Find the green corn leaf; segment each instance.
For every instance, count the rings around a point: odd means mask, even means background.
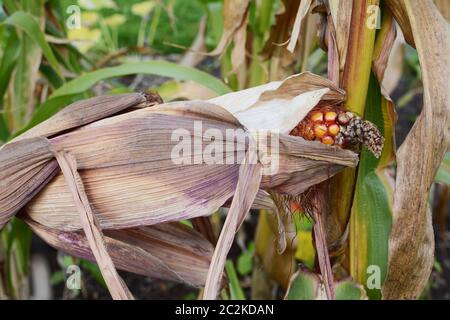
[[[62,79],[63,79],[61,72],[60,67],[56,58],[50,46],[47,42],[43,33],[38,23],[32,15],[26,12],[20,11],[16,11],[3,22],[2,24],[11,25],[23,31],[40,46],[43,52],[49,63],[55,70]]]
[[[10,135],[9,129],[5,120],[2,113],[1,115],[0,113],[0,144],[1,146],[2,142],[6,142],[8,139],[8,138]]]
[[[147,74],[163,76],[173,78],[180,80],[189,80],[197,82],[209,88],[219,94],[231,93],[231,89],[225,85],[222,81],[202,71],[193,68],[182,66],[177,64],[164,61],[148,61],[146,62],[138,62],[126,63],[118,66],[106,68],[87,73],[67,83],[53,93],[50,97],[50,99],[61,96],[75,94],[83,92],[89,89],[95,84],[101,81],[112,78],[135,74]]]
[[[288,300],[321,300],[326,299],[325,288],[320,276],[303,267],[301,267],[291,278],[288,290],[285,298]],[[350,280],[344,280],[335,283],[335,300],[362,300],[367,299],[367,295],[363,286]]]
[[[11,75],[15,67],[17,60],[19,56],[19,51],[20,43],[16,33],[14,30],[11,30],[4,49],[3,55],[0,66],[0,97],[1,101],[0,105],[3,106],[3,98],[9,83]]]
[[[234,265],[232,261],[231,260],[227,260],[225,267],[229,282],[230,293],[232,301],[233,300],[245,300],[245,296],[240,284]]]
[[[300,269],[292,276],[290,282],[285,299],[290,300],[315,300],[318,294],[320,285],[320,281],[319,277],[315,274],[306,269]]]
[[[240,255],[237,261],[237,268],[238,272],[242,275],[246,275],[250,273],[252,271],[253,267],[253,259],[255,250],[255,246],[253,242],[249,244],[247,249]]]
[[[363,300],[367,298],[366,293],[364,289],[361,285],[354,283],[356,282],[345,280],[347,281],[342,281],[337,283],[335,287],[335,299],[338,300]]]
[[[393,130],[393,120],[391,106],[381,94],[380,87],[374,75],[371,75],[366,106],[365,117],[379,128],[386,140],[382,156],[377,160],[365,147],[361,153],[350,221],[350,268],[352,277],[359,283],[365,286],[369,299],[381,299],[381,286],[387,273],[388,253],[388,242],[392,221],[392,189],[386,178],[384,170],[392,156],[393,148],[392,142]]]
[[[105,289],[107,289],[107,287],[103,277],[99,268],[97,264],[93,262],[86,260],[80,260],[80,265],[89,272],[91,276],[95,279],[95,281]]]
[[[4,95],[7,89],[13,71],[16,65],[19,55],[19,51],[20,43],[16,33],[14,30],[11,30],[4,49],[2,60],[0,66],[0,141],[7,141],[10,134],[6,119],[5,118],[3,102],[4,102]]]

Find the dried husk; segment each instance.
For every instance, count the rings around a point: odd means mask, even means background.
[[[174,164],[171,159],[171,151],[178,141],[171,142],[171,133],[178,128],[193,128],[195,118],[184,116],[170,116],[177,106],[183,109],[187,106],[192,110],[194,102],[161,106],[151,109],[146,109],[104,120],[70,133],[50,139],[53,148],[65,150],[72,153],[77,160],[89,199],[96,211],[101,226],[105,229],[115,229],[160,223],[169,221],[186,219],[212,214],[233,195],[237,178],[239,165],[219,165],[196,164],[182,166]],[[356,164],[357,158],[352,152],[325,146],[317,142],[309,142],[299,138],[280,135],[279,173],[273,175],[263,176],[262,188],[272,188],[280,192],[297,194],[311,185],[327,179],[345,166]],[[63,230],[77,230],[81,227],[71,194],[61,173],[36,197],[27,206],[30,215],[39,223]],[[228,128],[237,129],[236,124],[229,123],[228,127],[221,122],[216,122],[213,127],[223,131]],[[226,112],[221,108],[202,103],[206,108],[200,109],[222,113]],[[213,126],[211,120],[203,119],[203,129]],[[240,146],[241,153],[245,152],[246,146]]]
[[[346,166],[355,167],[359,158],[353,152],[286,135],[318,102],[341,103],[345,97],[344,93],[327,80],[306,72],[277,82],[212,99],[208,102],[198,101],[169,103],[147,108],[138,109],[149,102],[146,97],[130,96],[132,102],[123,107],[117,106],[106,114],[92,110],[82,110],[88,116],[78,116],[83,103],[70,106],[40,127],[8,144],[0,150],[1,181],[0,190],[1,205],[0,223],[5,223],[19,210],[24,207],[30,220],[43,227],[62,232],[77,232],[83,228],[88,236],[93,229],[90,244],[96,253],[105,257],[105,269],[114,270],[113,264],[108,261],[108,237],[102,234],[110,231],[152,225],[210,215],[232,197],[231,209],[224,230],[221,234],[211,265],[218,268],[210,268],[205,297],[214,299],[219,287],[224,261],[236,231],[244,219],[259,189],[296,195],[313,185],[327,179]],[[208,129],[212,129],[219,134],[214,141],[226,147],[218,156],[226,163],[229,158],[234,160],[229,164],[198,162],[197,157],[203,154],[211,141],[202,134]],[[174,163],[172,152],[179,142],[179,138],[173,139],[172,133],[183,128],[183,139],[189,139],[194,144],[206,144],[181,158],[184,162]],[[279,149],[268,153],[260,136],[254,131],[268,129],[269,142],[273,136],[279,144]],[[69,167],[62,175],[54,157],[56,153],[70,155]],[[279,170],[266,174],[274,159],[279,159]],[[226,141],[227,133],[231,128],[237,135],[234,142]],[[261,144],[255,151],[252,147],[251,141],[256,138]],[[99,108],[89,100],[83,106],[88,109]],[[95,218],[81,224],[80,214]],[[243,165],[241,161],[249,157],[256,162]],[[196,130],[200,121],[202,127],[201,131]],[[230,143],[236,148],[228,151]],[[125,110],[130,112],[112,116]],[[73,200],[86,199],[77,204]],[[261,162],[261,157],[271,160]],[[120,279],[116,278],[116,283],[120,285]],[[272,116],[273,124],[268,121]]]
[[[141,227],[126,229],[105,231],[105,241],[112,259],[118,269],[149,277],[186,283],[199,288],[205,284],[206,276],[213,252],[213,246],[196,231],[179,223],[169,223],[148,227]],[[92,251],[83,232],[62,231],[54,228],[49,228],[38,223],[25,214],[24,220],[38,236],[52,246],[71,255],[95,261]]]

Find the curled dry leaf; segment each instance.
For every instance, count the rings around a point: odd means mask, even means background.
[[[408,16],[404,0],[399,1],[395,0],[386,0],[387,5],[394,16],[400,27],[407,43],[414,47],[415,47],[415,41],[412,29],[409,14]]]
[[[301,29],[302,23],[309,10],[312,3],[312,0],[302,0],[299,5],[295,20],[292,31],[291,35],[287,48],[290,52],[294,52]]]
[[[151,226],[117,230],[105,230],[105,242],[114,264],[118,269],[150,277],[166,280],[184,282],[193,286],[198,287],[205,285],[206,276],[213,252],[213,246],[194,230],[179,223],[170,223]],[[25,214],[21,216],[36,234],[52,246],[69,254],[90,260],[96,261],[85,235],[79,231],[63,231],[41,225]]]
[[[246,14],[247,13],[250,1],[248,0],[225,0],[223,10],[223,33],[220,41],[216,48],[209,55],[218,55],[222,54],[232,39],[235,34],[242,25],[244,23]]]
[[[406,139],[397,153],[397,172],[393,211],[393,225],[389,241],[389,260],[388,273],[382,291],[384,299],[406,299],[416,298],[420,295],[428,280],[433,263],[434,245],[434,239],[430,212],[428,204],[429,190],[445,152],[449,144],[449,136],[448,126],[450,115],[450,89],[448,79],[450,71],[450,38],[449,25],[440,14],[431,0],[396,1],[405,11],[406,17],[409,21],[422,68],[424,88],[424,105],[421,113]]]
[[[353,3],[354,0],[335,0],[329,2],[330,11],[334,27],[335,33],[335,39],[338,53],[339,61],[339,68],[340,80],[342,77],[342,75],[346,61],[348,44],[350,30],[350,26]]]
[[[384,75],[392,49],[394,45],[396,37],[396,28],[395,21],[390,11],[387,10],[385,11],[380,32],[377,36],[374,49],[373,58],[373,63],[372,68],[376,76],[379,83],[383,83]]]

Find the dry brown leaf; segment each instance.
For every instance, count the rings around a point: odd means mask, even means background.
[[[443,156],[449,145],[450,91],[448,76],[450,72],[450,38],[449,25],[440,14],[431,0],[411,0],[407,1],[397,1],[404,9],[411,24],[411,28],[418,53],[423,75],[424,89],[424,105],[423,110],[397,154],[397,167],[396,190],[394,197],[393,225],[389,241],[389,263],[387,276],[382,290],[384,299],[407,299],[416,298],[420,295],[428,280],[433,263],[434,247],[434,240],[428,201],[430,187]]]
[[[105,230],[105,242],[115,266],[119,269],[141,275],[159,279],[181,282],[197,287],[204,286],[208,269],[213,252],[213,246],[196,231],[179,223],[169,223],[146,227],[117,230]],[[60,230],[46,227],[34,221],[26,214],[21,216],[36,234],[50,245],[66,253],[92,261],[96,261],[86,238],[82,231],[74,232]]]
[[[404,0],[398,1],[400,0],[386,0],[385,2],[394,16],[400,27],[407,43],[414,47],[415,47],[415,42],[414,37],[411,26],[410,19],[409,14],[408,16],[406,9]]]
[[[217,243],[208,273],[203,298],[207,300],[216,299],[220,286],[222,274],[227,256],[233,242],[235,234],[240,226],[239,222],[243,220],[248,213],[259,189],[260,181],[261,183],[262,167],[260,164],[256,164],[257,154],[253,150],[249,150],[244,161],[241,166],[239,172],[239,177],[231,206],[227,216]]]
[[[329,15],[327,19],[328,41],[328,79],[333,82],[337,86],[339,86],[340,80],[340,60],[337,43],[336,38],[336,32],[334,29],[334,25]]]
[[[396,27],[394,19],[391,13],[387,9],[383,16],[382,25],[380,31],[377,35],[377,38],[375,44],[373,56],[373,64],[372,68],[380,84],[383,82],[385,72],[389,59],[396,37]]]
[[[276,50],[281,48],[289,39],[289,34],[293,27],[296,15],[298,9],[300,4],[300,0],[282,0],[280,3],[280,8],[276,14],[275,18],[275,22],[270,31],[269,37],[264,46],[261,52],[261,57],[265,60],[271,58]]]
[[[232,69],[229,73],[231,74],[237,72],[240,67],[244,68],[243,63],[245,62],[246,54],[247,27],[249,12],[247,10],[242,23],[240,27],[236,31],[233,37],[234,46],[231,52],[231,59]],[[239,82],[242,83],[242,81]]]
[[[307,14],[309,10],[312,3],[312,0],[302,0],[300,3],[296,16],[287,48],[287,50],[293,53],[295,48],[296,47],[298,38],[301,31],[301,28],[303,20]]]
[[[443,16],[447,21],[448,22],[450,22],[450,2],[447,0],[434,0],[435,3],[437,7]]]
[[[216,48],[209,55],[218,55],[222,54],[232,39],[236,31],[241,27],[244,22],[244,18],[248,9],[250,1],[248,0],[225,0],[223,8],[223,33],[220,41]]]
[[[300,0],[284,0],[280,2],[280,7],[275,17],[275,22],[270,31],[269,37],[266,41],[260,55],[264,61],[270,59],[269,79],[274,80],[278,80],[283,79],[291,75],[295,64],[300,61],[300,67],[302,72],[307,71],[307,61],[315,40],[316,27],[317,21],[317,15],[311,14],[307,9],[306,13],[299,12]],[[286,43],[288,43],[293,30],[297,12],[305,15],[301,21],[297,21],[300,25],[296,41],[288,44],[294,48],[292,52],[286,49]],[[306,11],[306,8],[301,9]]]
[[[342,75],[343,73],[347,55],[348,42],[350,30],[351,14],[352,14],[353,0],[333,0],[329,1],[330,11],[332,18],[335,31],[336,44],[338,52],[339,62],[339,67],[340,79],[342,79]]]
[[[148,106],[146,95],[141,93],[131,93],[118,95],[94,97],[89,99],[78,101],[66,107],[52,117],[30,129],[15,139],[15,141],[33,137],[48,137],[59,133],[62,131],[73,129],[107,117],[118,113],[130,108]]]
[[[397,86],[403,74],[404,47],[405,42],[403,38],[402,34],[399,34],[394,42],[393,47],[391,51],[385,71],[385,75],[381,86],[385,89],[387,94],[391,95],[394,90]]]
[[[119,275],[109,254],[107,249],[102,231],[94,213],[89,203],[89,200],[84,190],[84,186],[80,176],[78,175],[76,160],[73,156],[64,152],[56,152],[56,158],[72,195],[74,202],[79,214],[81,223],[88,242],[109,291],[114,299],[119,300],[127,300],[134,299],[131,293],[125,283]]]
[[[207,20],[207,16],[203,16],[200,21],[196,38],[195,38],[187,52],[184,55],[179,63],[181,65],[190,67],[194,67],[198,65],[202,61],[205,59],[206,55],[201,52],[206,52],[205,41],[205,36]]]

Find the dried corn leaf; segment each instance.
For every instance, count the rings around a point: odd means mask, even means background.
[[[246,14],[248,10],[250,0],[224,0],[223,15],[224,20],[223,25],[223,33],[220,41],[216,48],[209,54],[214,55],[218,55],[222,54],[230,42],[236,32],[242,25],[244,23]]]
[[[402,0],[401,1],[395,0],[386,0],[385,2],[394,16],[400,27],[407,43],[414,47],[415,47],[415,41],[411,26],[410,19],[406,9],[405,2]]]
[[[105,241],[112,259],[118,269],[149,277],[186,283],[196,287],[204,286],[213,250],[213,246],[196,231],[179,223],[170,223],[153,226],[118,230],[106,230],[105,235]],[[24,220],[38,236],[52,246],[66,253],[93,261],[95,260],[85,235],[81,232],[62,231],[44,226],[32,220],[29,216],[24,216]]]
[[[348,43],[349,36],[350,32],[351,14],[352,14],[353,0],[334,0],[329,2],[330,11],[332,18],[333,22],[335,31],[335,37],[336,43],[339,59],[339,67],[340,79],[343,73],[347,55]]]
[[[373,70],[380,84],[383,83],[384,75],[387,66],[391,51],[393,47],[396,37],[396,27],[394,19],[390,11],[386,10],[384,14],[381,28],[379,33],[377,36],[374,49],[373,58]]]
[[[216,246],[207,277],[203,298],[208,300],[215,299],[219,291],[223,271],[227,255],[233,244],[234,236],[245,217],[248,213],[259,189],[262,173],[262,167],[260,163],[257,163],[257,154],[253,150],[249,150],[244,161],[240,167],[236,191]]]
[[[302,23],[309,10],[312,3],[312,0],[302,0],[299,5],[295,20],[292,31],[291,35],[287,48],[290,52],[294,52],[301,29]]]
[[[450,35],[448,22],[441,16],[431,0],[411,0],[409,1],[395,1],[404,9],[406,14],[405,19],[409,19],[423,74],[424,90],[424,105],[423,110],[397,154],[397,166],[396,189],[394,197],[394,208],[393,225],[389,242],[389,265],[388,274],[382,290],[384,299],[401,299],[416,298],[420,295],[428,280],[433,263],[434,239],[428,201],[430,187],[449,143],[448,125],[449,121],[450,91],[448,76],[450,72]]]
[[[289,33],[292,30],[296,16],[296,13],[298,9],[300,4],[300,0],[284,0],[280,2],[280,7],[275,17],[275,23],[271,28],[269,37],[266,42],[262,50],[261,55],[263,59],[267,59],[273,56],[276,50],[289,40]]]

